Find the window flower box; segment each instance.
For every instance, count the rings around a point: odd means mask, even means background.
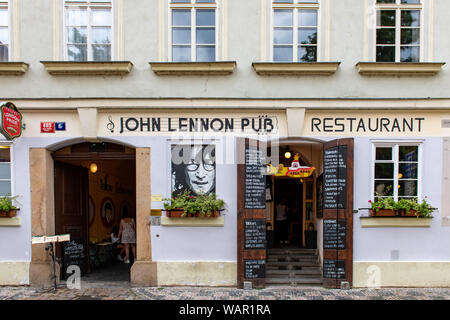
[[[5,217],[12,218],[16,216],[17,215],[17,211],[21,209],[12,209],[7,211],[1,210],[0,211],[0,217]]]
[[[171,218],[186,217],[218,217],[220,216],[220,212],[219,210],[211,211],[207,213],[198,212],[194,213],[184,212],[184,209],[181,208],[179,209],[166,210],[166,216]]]
[[[372,217],[392,217],[397,216],[399,215],[397,211],[396,210],[388,209],[379,209],[378,211],[373,209],[371,209],[370,212]]]
[[[186,190],[185,192],[167,199],[163,199],[167,217],[175,218],[180,217],[220,217],[220,212],[225,204],[223,200],[217,199],[216,194],[212,193],[206,194],[202,194],[195,196],[191,195],[190,191]]]

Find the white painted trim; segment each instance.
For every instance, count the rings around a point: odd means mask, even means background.
[[[163,62],[168,61],[165,54],[165,50],[166,46],[169,42],[168,40],[166,44],[165,37],[165,31],[168,26],[166,24],[166,19],[164,18],[165,4],[165,0],[159,0],[158,5],[159,6],[158,11],[158,27],[159,25],[158,32],[158,47],[159,61]],[[170,17],[168,17],[169,26],[170,24]]]
[[[434,61],[434,10],[434,0],[428,0],[429,7],[428,8],[429,14],[428,29],[429,27],[428,38],[428,57],[427,61],[430,62]]]
[[[270,0],[261,0],[261,25],[260,30],[261,34],[260,39],[260,61],[266,61],[267,59],[267,30],[268,26],[267,23],[268,1],[272,1]]]

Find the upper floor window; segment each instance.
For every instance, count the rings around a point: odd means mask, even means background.
[[[272,6],[273,10],[273,61],[278,62],[316,62],[318,49],[318,22],[319,0],[273,0]]]
[[[217,5],[216,1],[212,0],[172,0],[170,3],[170,13],[171,21],[170,23],[171,61],[176,62],[203,62],[216,61],[217,51],[217,29],[216,25]]]
[[[8,5],[8,1],[0,1],[0,62],[5,62],[9,60],[9,18]]]
[[[69,61],[110,61],[112,58],[112,1],[100,0],[81,0],[75,1],[69,0],[65,0],[65,59]]]
[[[420,0],[376,0],[377,11],[376,28],[376,62],[419,62],[421,59],[421,22],[422,4]]]

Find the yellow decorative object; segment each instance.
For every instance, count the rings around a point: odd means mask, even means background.
[[[311,176],[315,170],[315,167],[300,166],[299,159],[299,154],[295,154],[294,159],[290,167],[285,167],[281,164],[276,168],[269,164],[267,169],[268,175],[281,176],[285,176],[295,178],[306,178]]]

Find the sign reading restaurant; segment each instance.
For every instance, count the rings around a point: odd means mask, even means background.
[[[326,117],[322,118],[314,117],[311,120],[311,133],[334,132],[365,133],[367,132],[380,133],[400,133],[415,132],[420,133],[423,129],[423,124],[426,118],[416,117],[396,117],[392,118],[382,117],[371,117],[367,118],[349,117]]]

